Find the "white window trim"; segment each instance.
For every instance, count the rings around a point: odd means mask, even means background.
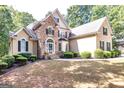
[[[49,54],[47,47],[48,47],[47,42],[47,40],[51,39],[52,41],[53,39],[53,50],[52,54],[56,53],[55,52],[55,40],[52,38],[50,37],[46,39],[45,42],[45,52],[46,50]]]
[[[25,53],[29,51],[26,51],[26,47],[27,46],[25,46],[25,51],[22,51],[21,46],[22,48],[22,44],[21,44],[19,53]],[[26,40],[27,42],[28,40],[27,39],[23,37],[23,38],[21,38],[17,41],[21,41],[19,42],[21,43],[23,39],[25,40],[25,45],[26,45]]]

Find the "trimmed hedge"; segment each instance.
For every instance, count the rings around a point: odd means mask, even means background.
[[[37,60],[37,56],[35,55],[31,55],[30,60],[33,62]]]
[[[78,57],[79,55],[79,53],[77,52],[72,52],[74,56],[74,57]]]
[[[18,61],[20,66],[26,65],[26,64],[28,60],[27,58],[22,56],[23,57],[18,57],[16,60]]]
[[[32,53],[20,53],[17,55],[23,55],[21,56],[28,58],[26,59],[30,60],[31,54]]]
[[[104,58],[111,58],[111,52],[109,51],[104,51]]]
[[[6,55],[2,57],[2,62],[6,62],[8,65],[8,67],[12,67],[15,61],[15,58],[14,57],[9,55]]]
[[[17,58],[23,56],[21,55],[16,54],[18,55],[13,55],[13,56],[15,59],[16,61]]]
[[[121,55],[121,51],[119,50],[112,50],[111,52],[111,56],[112,58],[117,57]]]
[[[8,64],[5,62],[0,61],[0,71],[4,69],[8,68]]]
[[[91,58],[91,53],[88,51],[83,51],[85,52],[81,52],[81,57],[84,58]]]
[[[104,51],[100,49],[96,49],[94,53],[95,58],[100,58],[98,59],[103,58],[104,58]]]
[[[72,52],[64,52],[64,58],[73,58],[74,57],[74,53]]]

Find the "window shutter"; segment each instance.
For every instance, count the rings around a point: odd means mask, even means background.
[[[52,35],[54,35],[54,30],[52,30]]]
[[[65,38],[67,38],[67,32],[65,32]]]
[[[104,49],[104,40],[103,42],[103,51]]]
[[[60,31],[58,29],[58,37],[60,37]]]
[[[46,33],[48,36],[48,29],[46,29]]]
[[[18,41],[18,50],[20,53],[21,49],[21,43],[22,42]]]
[[[26,41],[26,51],[28,51],[28,41]]]

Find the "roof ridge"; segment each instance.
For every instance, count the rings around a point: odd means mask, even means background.
[[[100,18],[96,20],[83,24],[74,28],[71,29],[73,29],[84,26],[98,21],[104,19],[103,22],[107,17],[106,16],[101,18]]]

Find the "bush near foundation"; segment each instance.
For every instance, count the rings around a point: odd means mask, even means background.
[[[4,69],[8,68],[8,64],[6,62],[2,62],[0,59],[0,72]]]
[[[102,59],[100,58],[104,58],[104,51],[100,49],[96,49],[94,53],[95,58]]]
[[[111,58],[111,52],[109,51],[104,51],[104,58]]]
[[[31,54],[32,53],[20,53],[17,55],[20,55],[27,58],[29,60],[30,60]]]
[[[37,60],[37,56],[35,55],[31,55],[30,60],[33,62]]]
[[[74,55],[74,57],[78,57],[79,55],[79,53],[77,52],[72,52]]]
[[[14,62],[15,62],[15,58],[14,57],[9,55],[4,55],[6,56],[3,56],[1,60],[3,61],[1,62],[6,62],[8,64],[8,68],[13,66]]]
[[[26,65],[28,60],[26,57],[20,56],[22,57],[19,57],[16,59],[20,66]]]
[[[91,53],[89,51],[85,51],[81,53],[81,57],[84,58],[91,58]]]
[[[72,52],[64,52],[64,58],[73,58],[74,57],[74,53]]]

